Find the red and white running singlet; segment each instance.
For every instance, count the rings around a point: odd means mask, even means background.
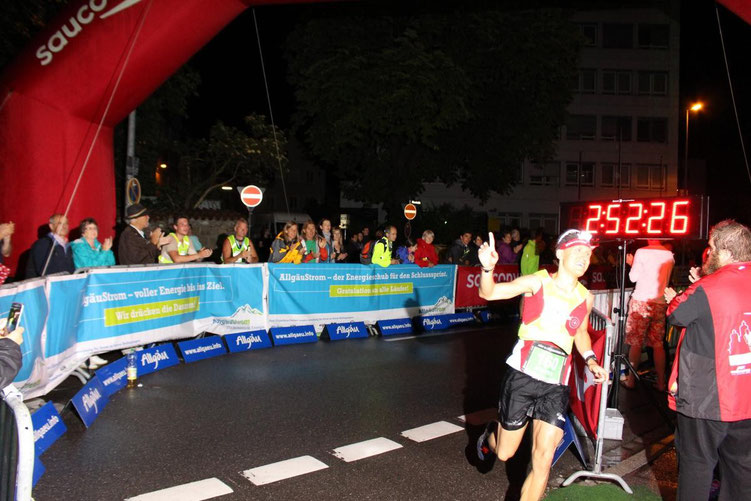
[[[547,270],[541,270],[533,274],[541,279],[542,285],[538,291],[531,295],[525,295],[518,341],[507,361],[508,365],[538,380],[553,384],[566,384],[569,376],[572,348],[575,334],[586,317],[588,290],[579,282],[572,292],[564,292],[557,287]]]

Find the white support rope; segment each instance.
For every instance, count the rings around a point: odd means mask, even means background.
[[[715,9],[718,27],[724,60],[727,77],[737,126],[745,166],[749,179],[750,184],[751,182],[751,169],[749,169],[749,164],[747,156],[737,107],[731,78],[729,68],[727,56],[725,47],[723,34],[720,21],[718,6],[715,3]]]
[[[255,7],[252,11],[257,40],[259,54],[264,81],[267,100],[274,141],[282,186],[284,198],[288,216],[291,218],[290,209],[287,196],[286,188],[280,154],[272,108],[269,89],[264,62],[261,46],[260,36],[257,24]]]
[[[132,38],[131,43],[105,107],[93,138],[70,197],[69,201],[63,214],[63,217],[67,218],[74,199],[100,133],[113,101],[139,35],[143,27],[146,17],[154,0],[150,0],[143,12],[141,18]],[[56,242],[53,241],[44,266],[40,276],[44,276],[46,272],[54,250]]]

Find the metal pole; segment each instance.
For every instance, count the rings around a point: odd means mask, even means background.
[[[689,130],[689,108],[686,108],[685,129],[684,157],[684,186],[685,194],[688,195],[688,152]]]
[[[137,170],[135,154],[136,115],[136,111],[134,109],[128,116],[127,140],[126,153],[126,162],[125,191],[123,201],[123,216],[128,205],[128,181],[137,175]]]

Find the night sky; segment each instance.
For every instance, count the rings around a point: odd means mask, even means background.
[[[683,158],[685,104],[698,100],[705,102],[705,108],[699,115],[691,114],[689,157],[707,161],[707,193],[712,199],[712,222],[728,216],[751,223],[751,181],[745,167],[731,100],[715,14],[715,3],[707,0],[682,1],[681,24],[681,74],[679,158]],[[228,123],[239,123],[243,116],[251,112],[269,115],[253,20],[253,11],[248,9],[191,59],[203,78],[199,98],[193,100],[189,110],[192,127],[196,131],[207,130],[214,120],[220,119]],[[286,84],[286,66],[283,56],[283,42],[304,9],[337,9],[336,5],[280,6],[255,8],[276,124],[287,130],[294,107],[293,90]],[[747,50],[751,43],[751,26],[720,6],[720,16],[742,129],[746,138],[751,132],[751,72],[747,63]]]

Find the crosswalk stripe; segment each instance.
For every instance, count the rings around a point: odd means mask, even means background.
[[[251,482],[256,485],[262,485],[310,473],[328,468],[328,465],[310,456],[302,456],[262,466],[246,470],[242,474]]]
[[[201,501],[233,493],[231,488],[217,478],[211,478],[197,481],[143,494],[131,498],[127,498],[126,501]]]
[[[397,449],[402,448],[402,445],[386,438],[381,437],[361,442],[340,447],[333,450],[333,455],[346,462],[351,462],[377,455]]]
[[[422,442],[458,432],[463,431],[462,427],[443,421],[438,421],[440,422],[433,423],[401,432],[401,435],[416,442]]]
[[[498,411],[494,408],[488,408],[482,410],[476,411],[466,415],[457,416],[459,417],[455,418],[464,423],[475,426],[485,425],[487,422],[498,419]]]

